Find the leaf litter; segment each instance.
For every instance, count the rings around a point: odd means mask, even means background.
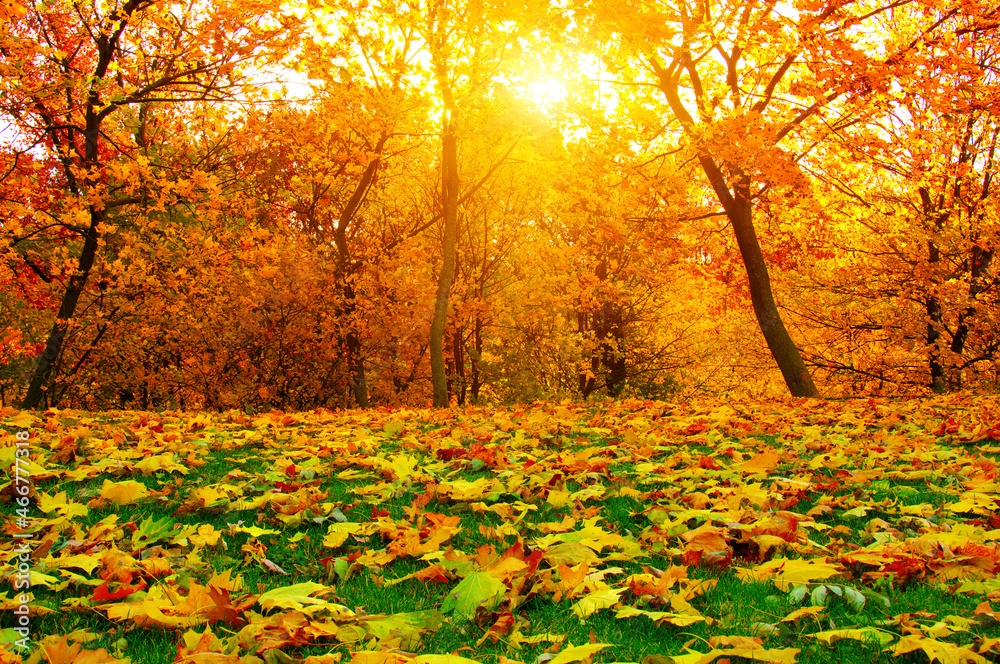
[[[767,404],[627,401],[593,405],[539,403],[522,408],[242,414],[47,411],[40,413],[1,411],[4,430],[0,459],[8,473],[0,492],[4,504],[3,573],[14,592],[0,593],[0,608],[12,612],[27,592],[32,622],[59,626],[59,616],[96,616],[121,638],[111,650],[92,646],[100,636],[87,629],[32,635],[34,651],[20,650],[14,628],[0,630],[0,662],[144,662],[131,645],[144,630],[174,634],[174,662],[410,664],[511,663],[530,648],[546,647],[532,664],[615,660],[615,643],[573,643],[530,619],[540,601],[562,603],[581,622],[605,614],[624,623],[645,620],[679,635],[703,625],[711,638],[691,641],[670,656],[630,652],[635,661],[701,664],[728,657],[770,662],[809,661],[810,645],[862,640],[891,655],[919,652],[930,662],[987,662],[1000,654],[993,603],[1000,600],[1000,529],[996,459],[1000,446],[1000,398],[949,396],[923,400],[778,400]],[[725,572],[746,583],[768,583],[786,598],[755,626],[755,635],[725,634],[731,623],[707,598]],[[337,586],[367,575],[385,594],[415,583],[438,601],[418,610],[377,614],[343,603]],[[974,610],[895,613],[886,590],[931,586],[978,600]],[[19,472],[31,474],[30,507],[19,515],[14,487],[15,431],[30,430],[30,457]],[[473,626],[468,646],[449,653],[425,652],[422,644],[435,632]],[[310,580],[272,552],[314,544]],[[31,542],[30,590],[14,587],[21,541]],[[843,616],[878,608],[879,623],[843,624]],[[506,655],[476,655],[483,643],[500,641]],[[626,519],[605,511],[615,500],[633,506]],[[480,545],[456,545],[464,535],[479,537]]]

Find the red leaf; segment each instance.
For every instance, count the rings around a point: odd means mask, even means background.
[[[106,581],[93,592],[92,599],[93,602],[104,602],[119,599],[126,596],[144,589],[147,584],[140,579],[138,584],[134,585],[129,585],[132,581],[132,573],[129,573],[127,579],[122,582],[118,590],[110,593],[109,586],[109,581]]]
[[[707,456],[702,456],[699,461],[699,466],[704,469],[720,470],[720,468],[715,462],[714,458]]]

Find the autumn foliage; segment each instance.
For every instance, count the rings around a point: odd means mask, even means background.
[[[30,480],[28,507],[18,507],[14,481],[0,491],[6,510],[0,572],[16,580],[20,542],[29,540],[31,655],[16,646],[5,623],[0,662],[202,662],[303,664],[593,662],[688,664],[726,657],[773,663],[864,661],[955,662],[987,663],[1000,653],[997,463],[1000,405],[996,398],[949,396],[923,400],[775,400],[767,405],[749,402],[627,400],[599,405],[537,403],[529,407],[244,413],[30,411],[0,410],[0,463]],[[0,609],[13,616],[20,595],[0,591]]]
[[[997,218],[998,9],[988,2],[611,3],[598,0],[565,4],[462,2],[274,4],[250,1],[183,5],[140,0],[91,6],[62,0],[4,3],[0,17],[12,29],[0,38],[0,206],[1,400],[31,406],[295,409],[713,393],[839,396],[995,388],[998,377]]]

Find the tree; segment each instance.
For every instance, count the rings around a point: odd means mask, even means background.
[[[1000,87],[994,73],[997,65],[996,35],[967,30],[959,23],[950,43],[930,43],[921,50],[920,60],[897,83],[897,91],[882,102],[883,108],[839,132],[834,141],[844,158],[815,165],[817,175],[851,213],[838,240],[840,261],[854,255],[848,279],[816,275],[826,288],[847,299],[860,315],[848,325],[837,316],[812,316],[815,325],[850,329],[858,342],[873,345],[863,367],[828,356],[821,361],[838,373],[854,372],[940,391],[962,387],[966,370],[996,362],[1000,348],[996,322],[998,276],[994,259],[1000,228],[995,209],[998,125],[993,103]],[[818,290],[815,280],[804,287]]]
[[[358,281],[373,252],[363,249],[372,236],[364,228],[369,219],[364,208],[368,198],[383,174],[394,129],[389,119],[378,116],[377,108],[370,103],[375,96],[393,92],[382,90],[363,91],[356,88],[346,96],[327,86],[316,95],[310,110],[289,109],[270,114],[267,122],[270,166],[264,173],[255,174],[259,184],[255,194],[262,197],[261,204],[282,219],[287,219],[313,240],[317,247],[329,251],[336,265],[333,292],[338,322],[336,327],[350,372],[351,391],[356,405],[365,409],[370,404],[366,371],[366,349],[363,342],[364,324],[359,315]],[[267,189],[282,188],[276,196],[268,198]]]
[[[105,234],[114,222],[113,211],[159,202],[174,202],[184,194],[169,194],[170,185],[154,176],[142,151],[141,117],[152,106],[204,100],[218,101],[238,95],[247,83],[238,67],[257,60],[264,47],[284,48],[295,20],[256,2],[217,5],[164,3],[153,0],[128,0],[103,6],[64,0],[53,2],[27,2],[22,18],[9,26],[17,47],[2,50],[3,67],[19,75],[4,78],[0,111],[16,129],[16,164],[5,173],[8,178],[19,172],[21,155],[40,150],[50,155],[53,169],[34,176],[35,186],[53,192],[49,208],[35,211],[21,201],[12,205],[19,220],[5,229],[12,248],[40,233],[54,228],[64,241],[79,243],[77,258],[67,275],[56,316],[22,402],[24,408],[43,405],[56,362],[63,350],[79,304],[85,293]],[[129,118],[126,108],[140,111]]]
[[[564,161],[565,151],[562,138],[549,120],[530,110],[527,104],[502,92],[481,104],[482,118],[477,124],[477,130],[464,141],[463,161],[470,172],[492,173],[489,183],[463,198],[463,218],[457,254],[453,312],[446,334],[450,337],[450,357],[447,362],[448,390],[458,404],[479,403],[491,379],[482,361],[487,342],[497,334],[497,326],[509,316],[512,292],[517,282],[525,277],[525,268],[538,259],[531,254],[540,249],[532,229],[539,226],[551,202],[552,183]]]
[[[735,237],[749,282],[751,299],[760,329],[792,395],[815,396],[818,392],[780,314],[754,218],[754,209],[773,187],[801,177],[797,163],[827,128],[821,119],[845,99],[866,98],[886,89],[895,74],[919,48],[957,30],[992,29],[996,24],[997,8],[956,6],[925,13],[906,1],[863,6],[858,3],[820,3],[788,11],[769,1],[713,3],[699,1],[692,3],[617,6],[613,13],[597,2],[580,8],[581,15],[590,21],[595,46],[611,53],[607,57],[627,85],[656,85],[666,102],[666,110],[681,129],[690,156],[698,162],[722,208]],[[877,50],[866,45],[869,36],[883,28],[879,22],[891,13],[905,11],[913,13]],[[805,137],[805,128],[819,132]]]
[[[490,25],[481,11],[486,7],[484,2],[455,3],[448,0],[428,0],[423,36],[428,48],[434,83],[442,104],[441,137],[441,212],[443,220],[442,254],[429,339],[429,347],[434,407],[446,407],[450,403],[444,354],[444,338],[448,315],[450,293],[456,270],[460,217],[459,204],[461,183],[459,171],[458,129],[464,118],[460,117],[473,99],[455,99],[459,95],[466,97],[483,94],[487,82],[483,58],[497,59],[497,44],[488,45]],[[461,75],[458,69],[462,54],[470,60],[466,64],[468,81],[464,90],[455,90]],[[499,44],[499,53],[503,51],[505,44]],[[479,52],[485,46],[486,54]],[[454,38],[461,35],[460,42]]]

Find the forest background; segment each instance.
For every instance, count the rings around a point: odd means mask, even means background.
[[[994,180],[1000,106],[1000,7],[976,0],[662,2],[449,0],[289,2],[6,0],[0,4],[0,266],[0,405],[281,409],[691,394],[835,396],[997,388],[1000,372],[997,246],[1000,209]]]

